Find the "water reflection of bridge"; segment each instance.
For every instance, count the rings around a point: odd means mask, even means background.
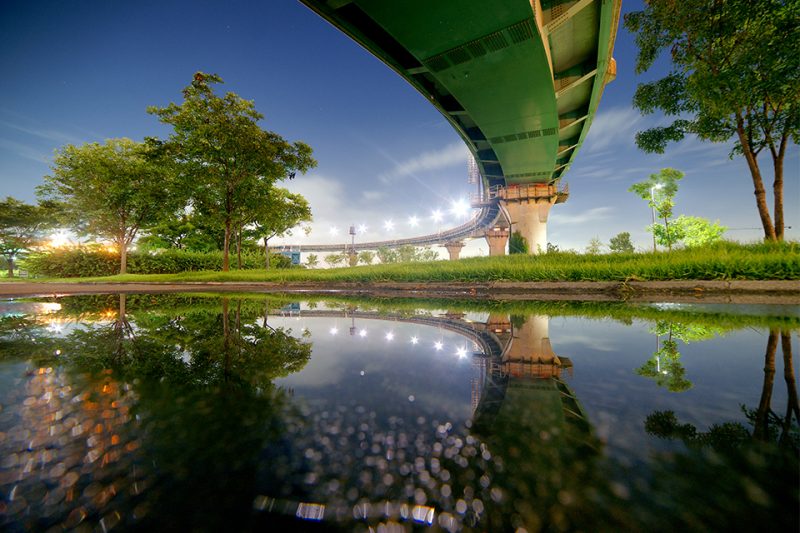
[[[570,358],[555,354],[549,336],[549,317],[541,315],[513,317],[507,314],[497,313],[490,314],[485,322],[468,320],[463,313],[446,313],[442,315],[422,315],[365,311],[351,307],[340,310],[274,310],[272,315],[302,318],[325,317],[342,318],[348,320],[376,320],[424,325],[456,333],[472,341],[477,348],[473,353],[473,369],[472,407],[475,421],[486,427],[512,416],[520,417],[519,409],[526,413],[536,412],[534,416],[526,416],[526,425],[534,424],[538,429],[570,426],[585,434],[590,433],[590,427],[580,403],[562,377],[565,372],[571,375],[573,366]]]

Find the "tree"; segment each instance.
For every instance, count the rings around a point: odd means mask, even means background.
[[[346,255],[339,253],[333,253],[335,254],[330,254],[325,257],[325,261],[330,267],[334,267],[342,263],[346,260]]]
[[[529,254],[529,246],[526,239],[518,231],[514,231],[510,236],[509,243],[509,254]]]
[[[6,197],[5,201],[0,201],[0,254],[5,259],[9,277],[14,277],[14,260],[23,252],[30,249],[40,241],[42,232],[53,225],[54,220],[46,207],[26,204],[11,197]]]
[[[660,243],[667,246],[671,250],[672,244],[677,241],[674,230],[670,232],[669,219],[673,216],[674,198],[678,189],[677,182],[683,178],[684,174],[676,169],[664,168],[657,174],[651,174],[647,180],[632,184],[628,190],[636,194],[646,201],[654,212],[653,219],[657,213],[659,219],[664,219],[663,231],[660,231],[655,222],[647,229],[654,233],[654,250],[656,240],[660,239]]]
[[[294,194],[283,188],[272,187],[265,203],[252,210],[249,219],[243,222],[252,226],[247,232],[250,236],[258,238],[263,241],[266,260],[266,268],[269,269],[269,239],[291,234],[291,230],[302,222],[310,222],[312,218],[311,210],[306,199],[301,194]]]
[[[797,143],[800,135],[800,22],[800,4],[783,0],[730,0],[720,1],[698,0],[649,0],[642,11],[631,12],[625,16],[625,26],[635,34],[639,49],[636,68],[637,74],[647,71],[666,49],[671,52],[672,69],[667,75],[653,82],[640,84],[634,96],[634,106],[646,115],[659,110],[676,119],[671,124],[650,129],[637,133],[636,142],[643,151],[662,153],[668,143],[681,140],[691,133],[706,141],[723,142],[736,138],[733,154],[744,156],[753,182],[756,202],[766,240],[782,240],[784,236],[783,168],[788,142]],[[758,156],[765,148],[770,152],[773,169],[773,214],[769,209]]]
[[[204,224],[203,219],[194,212],[188,212],[182,208],[179,214],[169,218],[152,227],[147,229],[147,235],[142,236],[137,242],[137,246],[141,249],[157,249],[170,248],[194,251],[211,251],[220,249],[217,243],[219,236]]]
[[[289,143],[276,133],[262,129],[258,123],[264,116],[255,110],[255,104],[229,91],[222,97],[215,95],[212,85],[223,82],[218,75],[196,72],[191,84],[183,90],[184,101],[180,105],[172,103],[162,108],[151,106],[147,112],[157,115],[163,123],[173,125],[174,131],[168,142],[158,144],[177,159],[189,184],[193,203],[203,215],[212,219],[224,231],[223,248],[223,271],[229,271],[229,251],[234,229],[245,225],[254,210],[269,200],[271,187],[276,181],[293,178],[296,172],[305,172],[316,165],[311,148],[303,142]]]
[[[67,221],[79,232],[111,240],[117,248],[120,256],[120,273],[125,273],[127,266],[127,250],[140,231],[155,224],[166,216],[176,211],[179,200],[172,189],[170,166],[159,163],[148,146],[125,138],[107,140],[105,144],[89,143],[81,146],[67,145],[58,151],[55,157],[52,176],[45,176],[43,185],[37,188],[37,194],[41,199],[57,201],[62,208]]]
[[[371,251],[365,250],[358,253],[358,262],[367,265],[371,264],[375,258],[375,253]]]
[[[634,253],[634,247],[631,241],[629,232],[622,232],[611,238],[609,245],[610,251],[617,253]]]
[[[598,237],[593,237],[590,241],[586,249],[586,253],[593,255],[600,254],[602,250],[603,244]]]
[[[704,246],[721,240],[723,235],[727,229],[725,226],[721,226],[718,221],[713,223],[704,218],[700,217],[681,215],[674,220],[672,225],[675,229],[678,238],[687,247]]]
[[[307,256],[306,263],[308,267],[313,268],[317,266],[318,262],[318,256],[312,253]]]
[[[398,256],[396,251],[389,248],[385,246],[382,246],[377,249],[376,254],[381,263],[385,264],[388,263],[394,263],[398,262]]]

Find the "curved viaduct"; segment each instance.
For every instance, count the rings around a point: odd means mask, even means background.
[[[475,205],[498,204],[513,230],[525,237],[532,253],[547,249],[546,224],[550,209],[560,198],[558,184],[573,161],[588,131],[606,84],[615,78],[616,64],[612,55],[622,0],[406,0],[398,3],[381,0],[299,0],[397,72],[443,114],[465,142],[475,158],[484,186],[482,196]],[[490,254],[497,255],[499,247],[490,245]]]

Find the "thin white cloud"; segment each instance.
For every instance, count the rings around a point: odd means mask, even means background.
[[[84,140],[69,134],[52,129],[32,127],[10,122],[5,120],[0,120],[0,127],[12,129],[59,145],[68,144],[80,144]]]
[[[556,211],[552,211],[547,222],[561,225],[575,225],[591,223],[594,224],[599,220],[606,219],[610,217],[614,210],[612,207],[596,207],[588,210],[582,213],[565,215],[560,214]]]
[[[583,149],[590,153],[597,153],[616,146],[623,148],[630,147],[634,142],[635,132],[643,128],[643,119],[640,113],[632,108],[612,108],[598,113],[593,120],[588,134],[583,145]]]
[[[19,157],[40,163],[49,164],[52,159],[51,155],[26,144],[0,138],[0,149],[11,153]]]
[[[373,201],[377,201],[382,199],[386,196],[384,192],[378,191],[369,190],[362,192],[362,198],[366,201],[372,202]]]
[[[470,152],[463,142],[457,142],[446,146],[442,149],[424,152],[417,156],[404,161],[396,162],[394,168],[380,175],[379,178],[383,183],[389,183],[399,178],[407,176],[412,176],[418,173],[432,171],[456,165],[465,165]]]

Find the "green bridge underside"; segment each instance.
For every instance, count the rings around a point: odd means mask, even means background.
[[[552,183],[562,177],[581,145],[597,107],[605,83],[614,77],[609,66],[621,0],[580,0],[561,2],[550,0],[428,0],[300,0],[398,72],[443,113],[470,147],[488,184]]]

